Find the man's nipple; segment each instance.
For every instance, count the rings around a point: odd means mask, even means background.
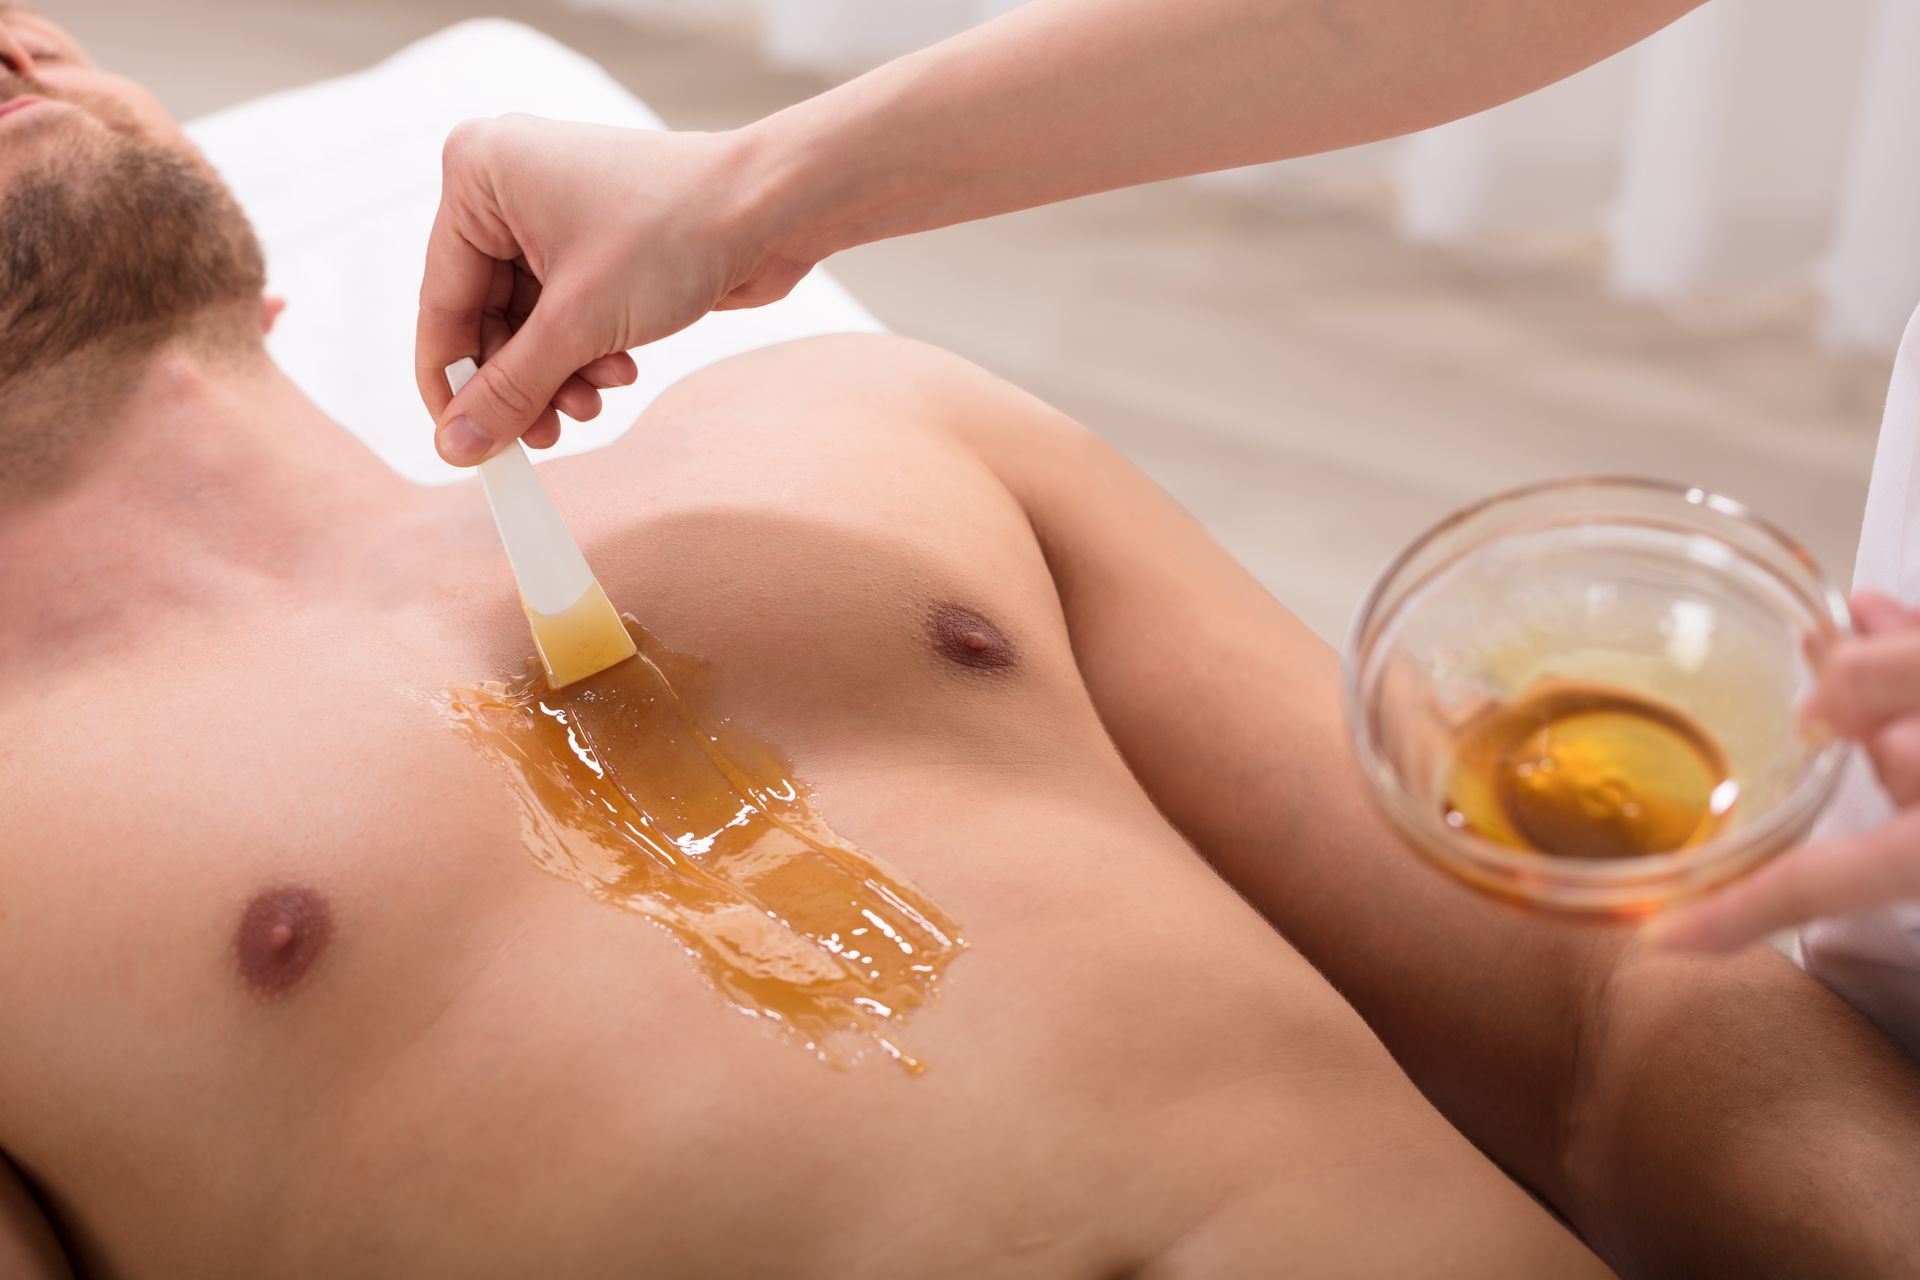
[[[332,932],[331,911],[326,899],[312,889],[301,886],[283,886],[263,891],[250,900],[242,915],[235,936],[235,958],[244,983],[260,995],[272,997],[287,993],[309,972],[325,950]]]
[[[1003,670],[1015,666],[1017,656],[1013,644],[994,622],[979,612],[954,603],[944,603],[935,606],[928,615],[929,636],[936,652],[956,664],[978,670]]]

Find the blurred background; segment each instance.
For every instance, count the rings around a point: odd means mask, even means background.
[[[1698,483],[1745,500],[1804,540],[1833,576],[1848,577],[1891,352],[1920,288],[1920,9],[1909,0],[1715,0],[1651,42],[1521,102],[1396,143],[1104,196],[856,250],[828,266],[890,328],[949,348],[1053,402],[1129,453],[1308,624],[1336,640],[1369,580],[1406,540],[1451,509],[1514,483],[1578,473],[1635,473]],[[597,60],[676,128],[738,126],[886,58],[1012,8],[1019,0],[503,0],[480,10],[454,0],[169,0],[66,0],[46,5],[105,64],[148,84],[182,119],[364,66],[467,16],[498,15],[529,23]]]

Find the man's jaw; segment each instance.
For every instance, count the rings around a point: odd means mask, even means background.
[[[51,153],[69,144],[76,126],[84,128],[92,122],[93,113],[79,104],[41,90],[39,86],[23,87],[18,79],[0,83],[0,198],[4,197],[14,177],[45,161]]]

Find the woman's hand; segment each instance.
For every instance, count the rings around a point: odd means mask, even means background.
[[[1874,831],[1839,837],[1793,852],[1705,900],[1657,919],[1648,926],[1649,936],[1667,946],[1688,950],[1733,951],[1788,926],[1900,900],[1920,900],[1920,614],[1879,595],[1862,592],[1851,601],[1859,637],[1837,648],[1817,689],[1802,710],[1803,721],[1820,731],[1852,739],[1863,744],[1882,784],[1900,812]]]
[[[713,308],[759,305],[783,297],[814,263],[775,256],[756,237],[745,175],[750,168],[741,135],[669,133],[552,122],[522,115],[462,123],[450,136],[444,149],[442,198],[429,243],[416,336],[416,378],[423,399],[438,424],[435,443],[443,459],[460,466],[478,463],[517,437],[538,448],[558,439],[560,413],[581,421],[598,415],[601,389],[633,383],[638,373],[628,350],[677,332]],[[458,396],[451,396],[443,369],[467,355],[479,358],[482,368]]]

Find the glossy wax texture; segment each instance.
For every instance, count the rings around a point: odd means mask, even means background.
[[[634,655],[636,647],[618,613],[596,579],[574,604],[560,614],[543,614],[522,602],[549,685],[556,690],[598,673]]]
[[[504,770],[520,808],[525,845],[540,869],[583,886],[602,902],[644,917],[674,935],[718,994],[740,1012],[779,1028],[831,1066],[847,1066],[866,1048],[877,1048],[916,1075],[925,1067],[896,1040],[900,1025],[933,1001],[947,966],[966,945],[954,920],[904,878],[830,829],[779,748],[710,711],[708,671],[700,660],[674,653],[629,618],[638,657],[557,691],[533,668],[514,681],[450,692],[446,706],[457,729]]]
[[[1516,699],[1491,705],[1468,722],[1455,740],[1448,786],[1448,822],[1512,847],[1565,857],[1626,858],[1670,852],[1697,845],[1722,828],[1731,816],[1739,793],[1720,744],[1696,722],[1676,709],[1623,688],[1550,677],[1537,682]]]

